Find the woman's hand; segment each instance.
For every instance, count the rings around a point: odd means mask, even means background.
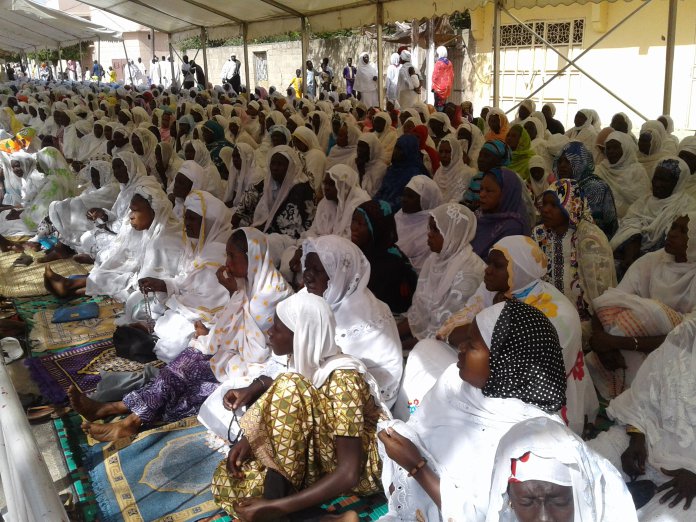
[[[243,478],[242,465],[252,457],[252,451],[248,440],[244,435],[229,451],[226,466],[228,473],[233,477],[239,479]]]
[[[260,498],[245,498],[234,504],[234,510],[242,522],[259,522],[277,520],[283,517],[286,513],[278,504],[275,500],[271,500]]]
[[[607,370],[613,371],[618,369],[627,367],[624,358],[619,349],[616,348],[613,342],[612,336],[599,329],[593,329],[589,342],[591,348],[597,355],[601,362]]]
[[[378,437],[382,442],[389,457],[405,470],[409,471],[416,467],[421,462],[422,457],[417,447],[407,438],[400,434],[392,428],[387,428],[378,433]]]
[[[629,446],[621,456],[622,470],[633,480],[645,473],[645,463],[647,456],[647,450],[645,440],[645,435],[641,433],[634,433],[630,435],[630,442]]]
[[[203,323],[202,321],[198,320],[194,323],[195,334],[194,337],[196,338],[206,336],[210,331]]]
[[[166,284],[163,280],[156,278],[149,277],[145,277],[138,281],[141,293],[145,294],[153,292],[167,292]]]
[[[87,219],[94,221],[100,219],[105,222],[108,221],[108,216],[104,209],[100,208],[90,208],[86,215]]]
[[[235,278],[229,274],[225,266],[223,265],[217,269],[216,274],[218,282],[232,294],[237,291],[237,283]]]
[[[663,468],[660,470],[665,474],[674,478],[658,487],[656,492],[667,491],[660,499],[661,504],[666,503],[670,498],[675,497],[669,504],[670,509],[676,506],[685,499],[684,510],[688,510],[696,496],[696,474],[683,468],[675,470],[667,470]]]
[[[227,391],[223,398],[223,405],[227,410],[234,411],[241,407],[248,406],[264,393],[268,388],[262,377],[254,380],[250,385],[246,387]]]
[[[302,273],[302,263],[301,263],[303,252],[302,247],[298,247],[295,252],[293,257],[289,263],[290,270],[294,273]]]

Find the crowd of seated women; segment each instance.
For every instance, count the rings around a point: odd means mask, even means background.
[[[485,107],[476,118],[471,103],[445,105],[443,113],[419,102],[404,108],[390,100],[382,111],[346,94],[323,93],[316,101],[259,89],[234,96],[220,88],[165,89],[17,82],[2,86],[0,114],[2,194],[0,249],[4,252],[44,251],[46,290],[60,297],[108,296],[124,304],[114,335],[124,357],[166,363],[141,373],[106,375],[93,396],[69,389],[71,406],[85,418],[83,429],[99,442],[131,437],[155,424],[195,416],[230,448],[210,480],[216,504],[240,520],[325,520],[319,505],[342,494],[386,495],[388,511],[382,520],[529,521],[695,520],[696,480],[696,136],[677,141],[667,114],[634,129],[628,116],[619,112],[604,129],[595,110],[580,109],[567,133],[549,102],[538,112],[533,100],[525,100],[511,119],[501,109]],[[63,278],[50,263],[67,257],[93,267],[83,276]],[[613,427],[596,437],[595,420],[604,399]]]

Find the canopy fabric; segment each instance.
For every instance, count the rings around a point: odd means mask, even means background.
[[[258,37],[301,30],[301,17],[306,17],[313,32],[322,32],[366,26],[375,24],[377,4],[383,4],[383,18],[385,23],[408,19],[419,19],[479,8],[494,0],[439,0],[435,2],[424,2],[420,0],[321,0],[147,0],[80,0],[84,3],[166,33],[177,33],[191,31],[204,27],[217,37],[232,33],[240,36],[242,24],[247,24],[249,39]],[[598,3],[603,0],[505,0],[505,6],[513,9],[576,4]]]
[[[54,48],[73,44],[83,40],[94,40],[100,37],[106,40],[116,40],[121,39],[121,34],[117,32],[100,26],[85,19],[67,14],[60,11],[48,8],[31,0],[0,0],[0,49],[12,52],[17,52],[37,48]]]

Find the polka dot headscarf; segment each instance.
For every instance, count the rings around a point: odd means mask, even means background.
[[[517,398],[526,403],[534,405],[549,413],[557,411],[566,403],[566,378],[561,348],[555,328],[543,313],[529,305],[513,299],[506,302],[495,325],[489,347],[490,353],[490,376],[482,391],[485,396],[499,398]]]

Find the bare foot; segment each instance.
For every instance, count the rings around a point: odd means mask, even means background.
[[[121,402],[102,403],[91,399],[82,393],[73,385],[68,388],[68,396],[72,408],[88,420],[92,421],[109,417],[115,415],[125,414],[129,412],[128,408]]]
[[[22,252],[23,250],[20,244],[9,240],[3,236],[0,236],[0,252]]]
[[[81,264],[94,264],[95,261],[93,257],[92,257],[87,254],[78,254],[73,257],[75,261]]]
[[[337,515],[328,515],[321,518],[321,522],[327,522],[331,521],[338,522],[359,522],[359,517],[355,511],[348,511],[344,513]]]
[[[28,241],[23,244],[23,246],[26,250],[30,250],[35,252],[39,252],[42,248],[40,243],[36,242]]]
[[[36,260],[39,263],[44,263],[53,261],[61,259],[66,259],[71,257],[75,252],[69,247],[61,243],[57,243],[46,255]]]
[[[58,297],[70,297],[77,294],[80,289],[84,288],[86,284],[86,280],[82,279],[70,279],[54,272],[49,264],[44,272],[44,285],[49,292]]]
[[[124,420],[116,423],[104,424],[98,424],[87,422],[82,424],[83,430],[96,440],[102,442],[113,441],[124,438],[131,437],[137,434],[142,424],[140,417],[135,414],[131,414]]]

